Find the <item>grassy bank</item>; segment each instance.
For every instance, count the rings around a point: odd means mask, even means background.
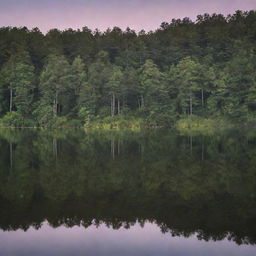
[[[145,127],[145,123],[144,123],[143,119],[139,118],[135,118],[113,117],[107,117],[105,118],[96,120],[85,124],[85,128],[88,129],[94,129],[113,130],[120,130],[124,129],[135,130],[139,130],[144,127]]]
[[[178,120],[175,125],[176,129],[180,132],[185,133],[197,133],[210,134],[214,133],[235,127],[235,123],[225,120],[227,119],[219,118],[204,118],[193,116],[189,117]]]
[[[92,120],[85,122],[80,121],[82,120],[69,120],[65,117],[59,117],[52,119],[44,125],[40,125],[39,123],[34,120],[30,120],[22,119],[14,113],[7,115],[4,118],[0,119],[0,128],[51,128],[55,129],[60,128],[66,129],[67,128],[83,128],[93,130],[93,129],[100,130],[130,130],[153,129],[159,128],[168,129],[175,129],[182,133],[196,133],[211,134],[220,131],[228,129],[247,125],[251,127],[251,124],[256,122],[239,122],[229,121],[223,118],[204,118],[195,116],[182,118],[176,121],[170,122],[165,122],[161,120],[161,122],[157,122],[152,119],[132,116],[120,116],[100,118],[98,117]]]

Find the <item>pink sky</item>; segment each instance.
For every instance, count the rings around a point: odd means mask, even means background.
[[[29,229],[25,232],[20,230],[7,232],[0,231],[0,254],[5,256],[18,255],[38,255],[42,256],[55,255],[75,255],[122,256],[134,255],[139,256],[151,256],[158,255],[165,256],[169,255],[176,256],[188,255],[193,256],[204,255],[211,256],[226,255],[239,256],[241,255],[246,256],[255,255],[255,246],[245,245],[239,246],[233,242],[230,242],[226,239],[215,242],[211,241],[207,242],[203,240],[199,241],[196,236],[196,234],[188,238],[181,237],[172,237],[170,233],[162,234],[158,226],[147,221],[143,229],[137,224],[129,229],[122,228],[118,230],[113,230],[112,228],[108,228],[103,224],[98,228],[91,226],[87,228],[75,226],[71,228],[67,228],[63,226],[55,229],[51,227],[45,222],[40,230]]]
[[[144,29],[147,31],[156,29],[164,21],[171,21],[172,18],[177,18],[190,17],[193,21],[198,14],[209,13],[221,13],[225,14],[234,13],[235,10],[249,10],[256,9],[256,0],[215,0],[213,1],[205,0],[117,0],[0,0],[0,26],[27,26],[28,28],[39,27],[43,32],[47,32],[50,28],[57,28],[61,29],[72,28],[76,29],[86,26],[92,29],[98,28],[104,30],[109,27],[118,26],[124,29],[128,26],[137,31]]]

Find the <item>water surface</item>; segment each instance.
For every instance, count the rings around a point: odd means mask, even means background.
[[[59,131],[13,130],[0,130],[0,255],[164,255],[256,255],[256,132],[232,131],[212,136],[198,136],[176,134],[172,131],[130,132],[86,132],[78,130]]]

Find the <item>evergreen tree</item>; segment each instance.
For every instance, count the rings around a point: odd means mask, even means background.
[[[111,116],[113,116],[117,113],[118,115],[121,114],[121,106],[122,90],[123,74],[119,66],[113,66],[113,68],[111,74],[109,78],[108,85],[108,89],[111,95]]]
[[[152,106],[157,104],[161,102],[162,98],[166,96],[165,84],[164,77],[163,73],[161,73],[156,65],[157,64],[154,64],[152,60],[147,60],[140,70],[140,90],[139,88],[141,98],[140,101],[139,106],[142,108],[146,107],[146,108],[150,109]]]
[[[2,87],[2,94],[7,90],[9,91],[9,112],[16,110],[22,115],[27,118],[31,112],[31,108],[33,100],[33,92],[35,85],[34,68],[32,64],[28,52],[22,51],[16,55],[12,56],[9,60],[4,66],[2,70],[2,76],[3,84],[5,84],[5,87]]]
[[[68,87],[69,93],[68,91],[67,97],[69,97],[69,106],[68,110],[70,111],[73,116],[77,116],[79,107],[79,96],[81,92],[82,88],[86,86],[87,78],[86,72],[85,70],[85,66],[80,56],[79,56],[74,59],[74,60],[71,66],[70,75],[70,86]]]
[[[39,86],[41,97],[40,101],[41,103],[40,108],[47,107],[51,106],[53,116],[56,117],[61,114],[63,107],[65,103],[65,94],[71,86],[70,76],[70,72],[71,68],[64,56],[50,55],[48,61],[40,77],[40,86]]]
[[[195,115],[203,117],[216,117],[229,118],[233,120],[250,120],[255,117],[256,105],[255,89],[256,51],[255,43],[256,39],[255,29],[256,19],[256,11],[237,11],[232,15],[224,16],[220,14],[210,14],[199,15],[194,23],[189,18],[179,19],[173,19],[170,23],[165,22],[155,31],[146,32],[142,30],[138,33],[128,28],[124,31],[117,27],[102,32],[98,30],[92,31],[85,27],[81,30],[68,29],[63,31],[52,29],[45,36],[37,28],[30,30],[25,27],[18,28],[12,27],[0,28],[0,112],[1,118],[7,114],[20,116],[22,120],[36,118],[43,124],[52,123],[61,119],[69,120],[78,118],[83,121],[107,117],[122,113],[125,119],[125,114],[152,121],[156,125],[169,118],[175,121],[185,115]]]
[[[91,105],[92,112],[95,114],[99,114],[101,110],[102,111],[105,112],[105,108],[110,105],[109,104],[109,94],[107,90],[112,68],[110,63],[108,53],[104,51],[100,51],[98,55],[96,61],[89,66],[88,73],[88,82],[87,86],[82,90],[86,92],[86,96],[83,91],[82,95],[86,97],[84,99],[80,97],[80,102],[84,103],[85,105],[88,100],[89,95],[90,97],[89,101]]]
[[[176,66],[172,66],[168,75],[169,79],[170,88],[169,88],[170,93],[172,94],[172,98],[176,98],[176,106],[178,111],[185,114],[192,115],[194,108],[200,106],[201,110],[205,104],[205,92],[209,87],[210,80],[207,74],[211,74],[212,70],[204,69],[202,65],[198,62],[194,60],[190,57],[186,57],[179,62]],[[171,91],[174,88],[175,92]]]

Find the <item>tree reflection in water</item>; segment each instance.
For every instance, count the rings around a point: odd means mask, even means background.
[[[201,240],[220,240],[227,238],[239,244],[256,244],[256,134],[243,131],[230,131],[224,134],[206,136],[178,135],[171,131],[131,132],[86,132],[79,130],[57,131],[13,130],[0,130],[0,146],[1,150],[0,161],[0,228],[5,231],[21,229],[26,230],[31,226],[39,229],[46,219],[52,227],[81,225],[86,228],[92,225],[98,226],[103,223],[107,226],[116,229],[123,227],[128,229],[138,222],[142,226],[147,222],[156,223],[163,233],[169,233],[174,236],[188,237],[194,234]]]

